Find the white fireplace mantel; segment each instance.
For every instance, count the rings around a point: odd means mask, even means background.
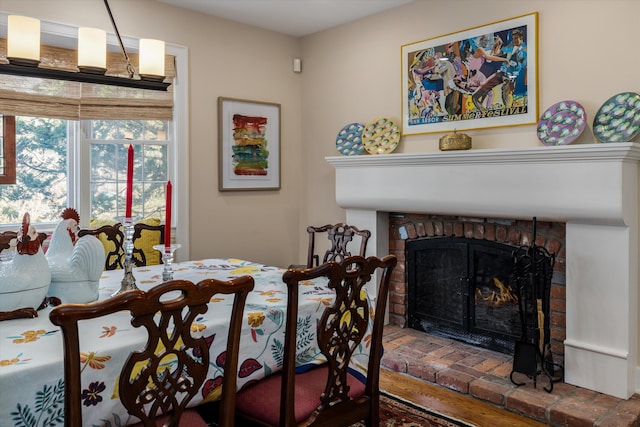
[[[626,399],[639,389],[638,348],[639,277],[638,273],[639,241],[639,185],[640,143],[612,143],[564,146],[332,157],[325,158],[336,169],[336,201],[347,210],[347,222],[372,231],[368,252],[380,254],[388,253],[388,212],[425,213],[513,219],[529,219],[535,216],[540,220],[566,222],[566,299],[565,382]]]

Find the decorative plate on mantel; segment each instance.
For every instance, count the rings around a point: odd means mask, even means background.
[[[398,146],[400,138],[400,133],[398,125],[391,120],[386,118],[380,118],[372,121],[367,124],[363,132],[363,144],[366,151],[371,154],[387,154],[393,152]]]
[[[582,105],[575,101],[566,100],[554,104],[543,113],[538,123],[537,130],[537,135],[540,141],[545,145],[549,146],[570,144],[580,136],[586,127],[587,116],[585,110]]]
[[[348,156],[361,154],[364,150],[364,147],[362,143],[362,134],[364,129],[364,125],[359,123],[351,123],[344,126],[339,132],[336,139],[336,148],[340,154]]]
[[[624,92],[613,96],[602,105],[594,118],[593,129],[594,134],[598,140],[605,143],[620,142],[630,142],[640,131],[640,94],[629,92]]]

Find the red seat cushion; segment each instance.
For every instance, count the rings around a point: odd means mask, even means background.
[[[179,425],[181,427],[208,427],[208,425],[202,418],[195,409],[191,408],[185,410],[182,414]],[[155,423],[159,426],[164,426],[169,420],[169,415],[164,415],[157,418]],[[143,423],[138,423],[132,427],[143,427]]]
[[[280,393],[282,378],[280,373],[265,378],[239,392],[236,397],[236,409],[240,412],[254,417],[272,425],[279,425]],[[295,375],[295,417],[297,423],[307,419],[320,404],[320,395],[324,392],[328,371],[327,365],[323,366]],[[347,382],[350,387],[349,396],[355,400],[364,395],[365,388],[364,384],[349,373]]]

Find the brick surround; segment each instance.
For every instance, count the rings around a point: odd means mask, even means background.
[[[405,251],[405,241],[409,240],[436,237],[462,237],[504,243],[516,246],[530,245],[532,237],[533,223],[529,220],[511,220],[422,214],[389,213],[389,251],[398,257],[399,262],[392,276],[389,299],[389,322],[405,328],[407,324],[407,293]],[[560,222],[549,222],[537,221],[536,244],[547,249],[550,253],[557,254],[551,286],[550,314],[551,348],[555,363],[564,364],[564,341],[566,337],[566,300],[565,277],[566,266],[565,255],[565,224]]]

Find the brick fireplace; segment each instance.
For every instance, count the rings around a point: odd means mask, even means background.
[[[638,260],[640,256],[639,237],[640,145],[633,143],[611,143],[539,147],[357,156],[327,157],[327,161],[336,170],[336,201],[345,209],[347,222],[372,232],[368,247],[369,254],[385,254],[390,252],[390,244],[401,245],[401,241],[390,240],[394,232],[390,227],[397,220],[389,213],[397,213],[518,221],[529,221],[535,216],[542,222],[565,224],[565,283],[564,336],[557,330],[555,335],[556,354],[564,354],[565,382],[574,385],[626,399],[638,390],[639,283]],[[390,319],[396,322],[399,317],[398,301],[392,300]],[[442,229],[461,230],[455,221],[442,221]],[[477,233],[476,223],[463,221],[462,230]],[[423,219],[413,225],[417,236],[423,223],[426,235],[428,226]],[[562,309],[557,309],[554,314],[556,323],[562,323]],[[554,288],[560,293],[560,282]]]
[[[405,256],[407,242],[424,239],[448,237],[456,237],[471,241],[495,242],[515,247],[532,245],[532,230],[533,222],[529,220],[511,220],[423,214],[389,213],[389,252],[397,256],[400,263],[392,276],[389,299],[389,323],[404,327],[409,326],[407,316],[408,294]],[[555,260],[550,299],[551,349],[555,362],[564,365],[564,341],[566,337],[566,300],[565,277],[565,223],[537,221],[536,245],[543,247],[550,253],[555,255]]]

